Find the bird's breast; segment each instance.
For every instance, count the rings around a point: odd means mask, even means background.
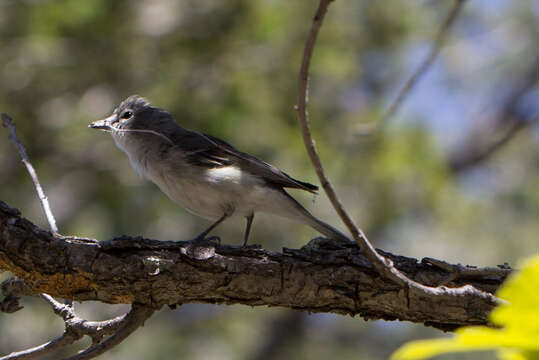
[[[123,132],[113,133],[113,137],[116,145],[120,149],[127,155],[132,167],[139,176],[143,178],[150,178],[150,167],[154,160],[152,154],[156,152],[153,142],[147,142],[140,136],[132,136],[131,134]]]
[[[119,134],[114,137],[117,146],[126,153],[134,170],[142,177],[151,180],[171,199],[195,215],[212,220],[220,219],[225,213],[231,216],[248,216],[263,207],[266,200],[265,185],[261,179],[244,171],[237,166],[229,166],[209,168],[193,165],[185,161],[183,155],[179,149],[171,148],[166,152],[167,156],[163,156],[159,146],[149,143],[141,143],[130,136]]]

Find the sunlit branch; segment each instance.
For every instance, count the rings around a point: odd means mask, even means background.
[[[494,303],[499,302],[493,295],[479,290],[467,285],[459,288],[433,287],[426,286],[410,279],[396,268],[392,261],[380,255],[374,248],[363,232],[355,223],[343,206],[325,172],[312,137],[307,109],[307,98],[309,71],[312,56],[317,37],[327,10],[332,0],[320,0],[319,5],[313,20],[305,45],[299,76],[298,103],[296,108],[302,132],[304,143],[322,186],[336,211],[365,255],[371,262],[379,274],[383,276],[406,289],[412,288],[431,296],[460,296],[465,293],[470,294]]]
[[[40,183],[34,168],[31,163],[24,147],[18,139],[16,135],[15,126],[10,116],[4,113],[1,114],[4,127],[8,128],[10,133],[9,138],[14,144],[20,155],[21,159],[27,170],[33,182],[39,198],[42,207],[44,211],[51,230],[53,233],[57,234],[58,230],[55,219],[50,207],[47,196],[45,194]]]

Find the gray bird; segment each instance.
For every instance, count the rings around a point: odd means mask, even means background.
[[[117,146],[126,153],[132,166],[139,175],[152,181],[170,198],[195,215],[213,221],[212,225],[198,236],[194,240],[202,240],[219,224],[229,217],[239,216],[247,219],[243,245],[247,243],[255,212],[263,212],[278,215],[306,224],[331,239],[342,241],[351,241],[343,233],[312,215],[283,189],[294,188],[316,193],[317,186],[293,178],[277,168],[253,156],[238,150],[226,142],[215,137],[182,128],[168,112],[151,106],[145,98],[133,95],[122,102],[108,118],[91,123],[88,127],[106,131],[111,134]]]

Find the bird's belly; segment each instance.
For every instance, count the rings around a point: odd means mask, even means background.
[[[225,214],[229,216],[249,216],[259,209],[264,203],[264,187],[258,179],[239,179],[231,175],[231,171],[227,172],[209,169],[209,176],[172,176],[165,174],[149,177],[170,198],[189,211],[198,216],[211,220],[217,220]]]

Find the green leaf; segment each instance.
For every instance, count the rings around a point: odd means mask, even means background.
[[[479,351],[486,350],[496,350],[499,359],[508,360],[539,360],[539,296],[539,254],[522,263],[522,270],[510,277],[496,295],[507,302],[493,310],[490,317],[492,323],[502,328],[496,329],[482,326],[466,327],[457,330],[453,338],[416,341],[406,344],[395,352],[392,356],[392,360],[401,360],[424,359],[438,355],[451,352]]]
[[[409,342],[397,350],[391,357],[392,360],[405,360],[424,359],[449,352],[460,352],[473,350],[473,348],[469,346],[460,343],[454,339],[434,339],[432,340],[422,340]]]

